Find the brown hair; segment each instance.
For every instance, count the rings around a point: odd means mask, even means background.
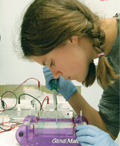
[[[104,32],[100,27],[99,21],[99,17],[92,12],[84,5],[78,1],[76,0],[35,0],[29,7],[26,12],[24,16],[22,25],[21,26],[21,46],[26,57],[33,56],[38,56],[47,54],[49,52],[69,39],[73,36],[76,35],[81,38],[85,37],[89,38],[93,45],[94,50],[98,53],[104,52],[105,33]],[[117,77],[114,72],[112,68],[105,57],[106,56],[100,56],[99,61],[97,69],[97,78],[99,83],[102,87],[106,87],[106,85],[111,84]],[[92,85],[96,77],[96,71],[94,63],[90,63],[88,74],[85,81],[83,83],[84,85],[88,87],[88,86]]]

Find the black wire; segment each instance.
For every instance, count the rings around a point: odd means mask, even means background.
[[[14,126],[16,126],[16,125],[22,125],[23,123],[20,123],[20,122],[14,122],[14,120],[10,119],[9,123],[15,123],[15,125],[13,124],[8,129],[5,129],[5,128],[1,127],[2,125],[0,124],[1,125],[0,127],[0,129],[4,130],[4,131],[11,131]],[[3,123],[4,123],[4,122]],[[4,126],[4,125],[3,125]]]
[[[41,110],[41,103],[38,99],[31,95],[26,93],[21,94],[18,98],[18,104],[20,104],[20,97],[24,95],[27,95],[33,98],[39,102],[40,106],[40,112]]]
[[[4,128],[0,126],[0,130],[1,129],[5,131],[9,131],[13,129],[10,128],[14,128],[12,126],[8,129],[4,129]]]
[[[10,92],[11,93],[15,96],[16,101],[15,105],[11,108],[5,110],[11,110],[15,108],[17,104],[17,97],[15,93],[11,91],[5,91],[1,96],[1,100],[3,109],[5,109],[4,104],[4,100],[2,99],[5,94]]]

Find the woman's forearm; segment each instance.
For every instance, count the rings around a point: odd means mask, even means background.
[[[77,90],[71,97],[68,101],[69,103],[78,115],[80,114],[80,110],[82,110],[83,116],[85,116],[87,119],[89,123],[89,124],[94,125],[105,131],[109,133],[114,140],[115,138],[106,128],[106,126],[99,113],[99,112],[89,105],[87,102]]]

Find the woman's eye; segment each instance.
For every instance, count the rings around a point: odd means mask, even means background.
[[[52,62],[51,60],[50,67],[54,66],[53,60]]]

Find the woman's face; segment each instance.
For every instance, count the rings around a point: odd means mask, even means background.
[[[65,45],[57,47],[47,54],[42,56],[31,56],[31,60],[32,59],[42,65],[49,67],[55,79],[61,76],[65,79],[76,80],[80,82],[83,82],[87,76],[89,65],[93,58],[95,58],[95,52],[93,51],[92,44],[87,40],[89,39],[81,39],[76,36],[73,36],[71,40],[67,40]]]

